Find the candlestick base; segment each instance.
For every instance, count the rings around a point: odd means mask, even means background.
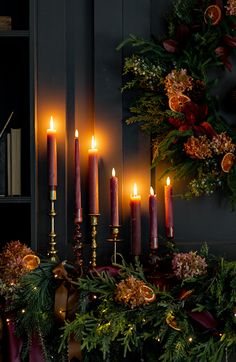
[[[160,259],[160,258],[158,254],[158,250],[156,249],[151,249],[149,254],[148,263],[152,269],[157,269],[159,265]]]
[[[83,249],[82,234],[81,230],[80,225],[82,221],[82,209],[77,209],[79,210],[75,210],[74,223],[75,227],[74,234],[74,243],[73,250],[76,258],[76,262],[77,264],[81,269],[82,271],[83,267]]]
[[[108,238],[107,241],[113,243],[113,261],[115,265],[117,261],[117,242],[121,242],[123,240],[118,238],[118,237],[120,230],[121,226],[120,225],[116,226],[110,225],[111,234],[111,238]]]
[[[90,262],[92,267],[96,267],[97,251],[97,242],[96,240],[97,232],[98,218],[100,214],[89,214],[90,218],[91,232],[91,245],[92,253],[91,262]]]
[[[56,194],[56,190],[57,189],[53,188],[51,189],[50,190],[49,196],[50,200],[50,210],[49,214],[50,218],[50,230],[49,237],[50,239],[49,244],[50,248],[47,254],[51,261],[53,262],[58,261],[58,259],[56,247],[56,243],[55,222],[56,213],[55,208]]]

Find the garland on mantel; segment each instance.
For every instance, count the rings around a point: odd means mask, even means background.
[[[119,265],[94,268],[83,275],[79,275],[77,267],[67,262],[54,263],[43,261],[38,265],[38,259],[33,254],[23,255],[26,249],[17,245],[17,253],[11,256],[8,271],[0,282],[0,294],[3,298],[1,306],[1,316],[9,323],[13,324],[17,335],[22,340],[21,349],[21,361],[26,362],[30,353],[35,353],[35,341],[38,345],[37,353],[41,352],[41,360],[65,362],[76,357],[85,362],[108,362],[142,360],[149,362],[162,361],[171,362],[220,362],[236,351],[236,263],[210,254],[205,243],[199,252],[180,253],[172,244],[166,246],[155,267],[148,265],[142,266],[138,260],[129,264],[124,261]],[[9,282],[10,268],[13,264],[18,266],[19,278],[14,280],[14,284]],[[14,244],[8,244],[4,251],[4,261],[5,263]],[[20,271],[20,263],[24,271]]]
[[[130,109],[132,114],[127,120],[128,125],[138,121],[142,129],[150,133],[152,137],[153,160],[152,164],[153,168],[161,161],[166,161],[169,166],[163,174],[171,173],[178,179],[186,179],[189,183],[189,188],[185,196],[189,197],[212,194],[219,189],[229,196],[231,203],[236,203],[236,141],[235,122],[232,126],[220,113],[220,104],[218,95],[219,83],[224,71],[228,72],[232,71],[231,57],[235,50],[236,44],[236,0],[225,1],[221,0],[174,0],[172,12],[167,17],[167,35],[161,39],[154,37],[150,41],[131,35],[117,49],[129,44],[135,48],[135,53],[125,59],[124,72],[126,81],[122,91],[133,89],[137,90],[133,104]],[[236,91],[226,95],[231,106],[236,99]]]

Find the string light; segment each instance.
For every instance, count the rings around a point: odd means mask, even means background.
[[[193,340],[193,338],[191,337],[189,337],[188,341],[191,343]]]
[[[23,315],[25,313],[25,309],[22,309],[21,312]]]

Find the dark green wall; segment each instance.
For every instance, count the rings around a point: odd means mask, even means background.
[[[128,256],[130,251],[129,196],[133,182],[138,183],[142,198],[142,240],[144,253],[148,253],[148,195],[151,182],[149,136],[141,133],[137,126],[127,126],[124,121],[129,111],[129,96],[120,93],[122,82],[122,66],[124,57],[130,53],[130,49],[116,50],[116,46],[131,33],[148,38],[151,33],[157,35],[163,33],[163,17],[172,1],[148,0],[39,0],[36,11],[37,101],[36,105],[37,125],[38,177],[39,181],[38,206],[38,229],[39,251],[45,253],[47,249],[49,226],[49,206],[47,186],[46,135],[50,115],[53,114],[58,122],[58,192],[56,226],[58,249],[61,257],[71,257],[71,244],[73,237],[73,147],[74,129],[78,127],[81,141],[81,155],[84,220],[82,227],[86,258],[90,258],[90,245],[89,222],[87,204],[87,151],[90,145],[91,136],[94,131],[97,138],[100,157],[99,168],[100,212],[98,231],[98,264],[105,264],[110,262],[112,247],[106,240],[109,235],[109,179],[112,167],[115,167],[119,179],[120,193],[120,204],[123,242],[118,246],[118,251]],[[203,198],[187,201],[174,197],[174,211],[175,241],[182,248],[198,247],[204,241],[208,242],[214,252],[226,253],[232,257],[236,256],[235,222],[236,216],[224,202],[220,204],[217,197]],[[156,181],[155,189],[159,199],[158,212],[159,232],[163,235],[164,210],[163,197],[163,181]],[[173,193],[178,194],[183,185],[175,183]]]

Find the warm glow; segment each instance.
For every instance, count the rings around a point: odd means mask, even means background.
[[[137,191],[137,187],[136,183],[134,183],[133,190],[133,196],[137,196],[138,195]]]
[[[78,138],[79,134],[77,128],[75,131],[75,138]]]
[[[150,195],[154,195],[154,190],[152,186],[150,188]]]
[[[170,177],[167,177],[166,184],[168,187],[170,184]]]
[[[96,149],[96,141],[94,136],[92,136],[91,147],[92,149]]]
[[[115,177],[115,170],[116,169],[112,168],[112,177]]]
[[[53,130],[54,130],[54,121],[52,116],[51,115],[50,122],[50,129]]]

